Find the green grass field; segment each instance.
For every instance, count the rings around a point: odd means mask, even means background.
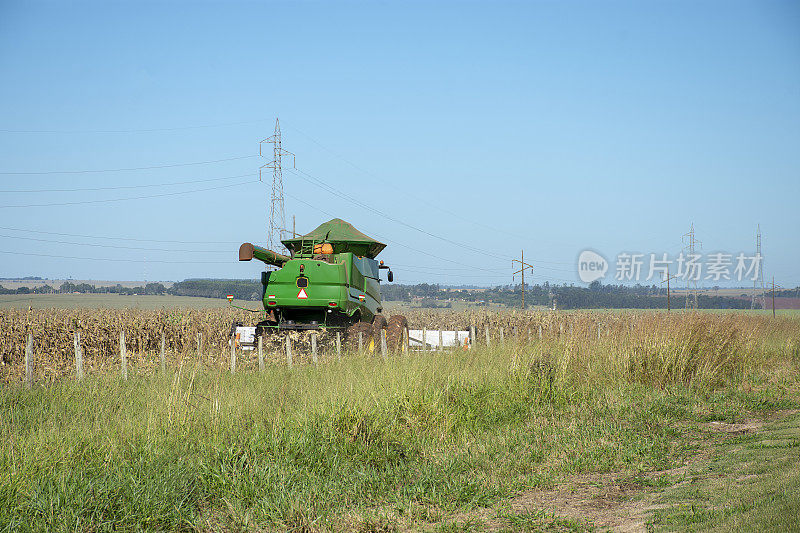
[[[624,338],[563,337],[497,348],[379,358],[355,355],[292,368],[270,364],[263,373],[250,367],[232,376],[222,364],[208,366],[190,358],[164,373],[132,373],[126,382],[116,373],[92,374],[81,382],[68,379],[46,384],[6,386],[0,392],[0,530],[97,530],[485,531],[584,531],[613,529],[783,531],[797,529],[797,460],[800,396],[800,330],[796,319],[738,321],[730,316],[708,315],[662,324],[653,318],[651,327]]]

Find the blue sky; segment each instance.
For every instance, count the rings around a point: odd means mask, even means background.
[[[477,284],[511,283],[511,259],[521,252],[536,266],[534,281],[577,282],[575,262],[580,251],[590,247],[612,261],[619,252],[677,253],[692,222],[705,252],[753,253],[756,224],[762,224],[766,276],[788,287],[800,284],[800,209],[800,5],[795,2],[268,2],[250,3],[0,2],[0,277],[35,275],[54,278],[178,280],[191,277],[256,277],[260,265],[236,262],[239,242],[267,242],[269,179],[258,183],[258,141],[272,134],[275,117],[280,117],[285,148],[297,154],[297,168],[337,190],[338,196],[298,172],[284,172],[287,218],[296,215],[298,231],[309,231],[335,214],[390,245],[380,257],[394,266],[396,281]],[[139,171],[25,174],[19,173],[118,169],[230,160]]]

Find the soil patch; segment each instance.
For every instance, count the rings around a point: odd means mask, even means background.
[[[506,503],[510,513],[519,515],[544,510],[583,523],[588,527],[629,533],[646,531],[652,512],[670,506],[661,501],[662,490],[653,488],[652,481],[665,477],[675,479],[672,488],[692,482],[682,478],[710,459],[709,453],[715,444],[714,433],[733,436],[758,432],[767,424],[797,414],[800,410],[783,410],[770,413],[760,418],[746,418],[742,423],[709,422],[699,426],[713,433],[704,442],[705,446],[682,466],[662,471],[654,471],[635,476],[622,472],[566,476],[556,488],[531,490],[520,494]],[[487,531],[497,531],[505,527],[501,516],[492,509],[482,509],[450,517],[458,524],[477,519],[483,523]],[[738,482],[751,481],[758,476],[733,476]]]
[[[653,503],[647,496],[641,484],[619,477],[619,473],[576,476],[564,484],[567,486],[551,490],[529,491],[518,496],[511,501],[511,508],[514,513],[529,512],[538,509],[546,509],[558,515],[588,522],[601,529],[611,529],[615,531],[630,532],[645,531],[647,512]]]

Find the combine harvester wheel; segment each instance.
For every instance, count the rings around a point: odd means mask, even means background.
[[[361,334],[363,352],[372,353],[376,350],[376,343],[374,335],[374,325],[366,322],[357,322],[348,328],[346,334],[346,345],[349,352],[357,352],[359,349],[359,334]]]
[[[402,351],[403,345],[407,341],[409,333],[409,328],[407,319],[401,315],[394,315],[389,318],[387,326],[387,342],[389,350],[392,352],[398,353]]]
[[[387,321],[385,317],[381,314],[376,314],[373,319],[372,323],[375,335],[378,339],[380,336],[380,330],[387,328]]]

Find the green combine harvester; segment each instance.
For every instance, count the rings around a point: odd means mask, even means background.
[[[365,235],[341,219],[334,219],[324,223],[308,234],[281,241],[290,252],[288,256],[248,243],[241,244],[239,251],[239,261],[259,260],[279,270],[262,272],[262,298],[265,316],[255,327],[255,343],[259,336],[273,337],[290,331],[342,332],[347,343],[353,348],[359,344],[371,352],[380,340],[380,330],[385,330],[389,349],[397,349],[408,336],[408,324],[405,316],[395,315],[386,320],[382,314],[379,272],[387,269],[387,281],[393,281],[393,272],[382,262],[374,258],[387,246]]]

